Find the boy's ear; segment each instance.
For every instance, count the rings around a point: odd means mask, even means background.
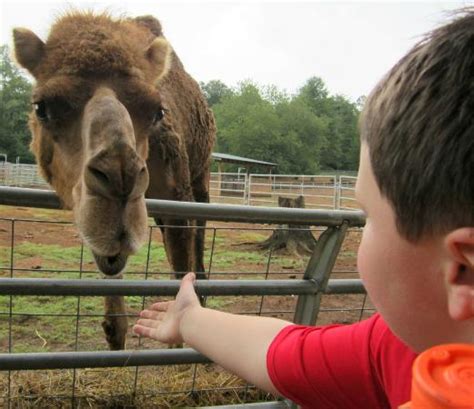
[[[445,246],[448,253],[448,261],[445,266],[444,271],[448,294],[448,303],[450,316],[455,320],[464,320],[474,318],[474,227],[470,228],[469,227],[455,230],[449,233],[445,239]]]

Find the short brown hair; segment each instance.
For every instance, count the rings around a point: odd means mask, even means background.
[[[422,237],[446,232],[455,228],[474,225],[474,8],[459,10],[451,22],[431,32],[399,61],[373,91],[368,99],[360,122],[361,138],[368,144],[373,171],[380,191],[394,207],[399,233],[408,240],[416,241]]]

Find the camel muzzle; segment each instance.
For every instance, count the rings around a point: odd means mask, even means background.
[[[114,276],[122,272],[125,268],[128,256],[123,254],[119,254],[114,256],[101,256],[96,254],[92,252],[96,263],[100,271],[104,274],[108,276]]]

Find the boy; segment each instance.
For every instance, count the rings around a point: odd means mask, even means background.
[[[190,273],[184,278],[175,301],[157,303],[141,313],[141,317],[134,329],[136,333],[168,343],[185,342],[229,370],[267,391],[287,397],[305,407],[332,408],[395,408],[410,399],[411,365],[417,353],[440,343],[474,343],[474,9],[466,9],[452,22],[435,30],[400,60],[369,96],[361,121],[361,155],[356,197],[368,216],[358,254],[358,267],[361,277],[378,313],[363,322],[347,326],[306,327],[271,318],[238,316],[202,308],[193,288],[194,275]]]

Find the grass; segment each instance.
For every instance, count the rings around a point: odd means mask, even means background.
[[[242,263],[249,264],[255,264],[256,266],[260,266],[266,263],[266,257],[264,254],[254,253],[247,251],[221,251],[217,250],[214,255],[213,262],[213,267],[216,269],[225,269],[232,268],[236,271],[238,271],[239,267]]]
[[[23,242],[15,245],[14,258],[37,257],[41,257],[42,260],[62,264],[66,263],[68,264],[74,262],[74,265],[80,261],[81,249],[79,246],[75,247],[65,247],[53,244],[46,245],[46,244]]]

